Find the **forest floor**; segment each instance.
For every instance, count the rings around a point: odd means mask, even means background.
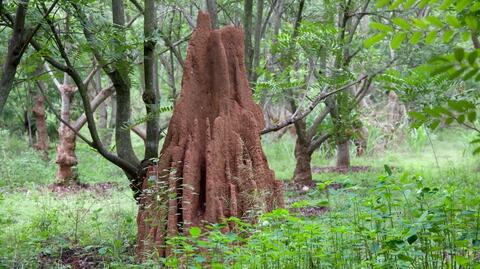
[[[450,130],[432,134],[433,149],[426,137],[408,134],[402,143],[392,142],[393,146],[385,150],[375,149],[379,141],[371,138],[365,157],[351,159],[354,166],[363,167],[360,171],[341,173],[328,169],[335,163],[323,147],[313,157],[314,176],[317,186],[307,189],[299,189],[286,184],[287,208],[259,216],[259,223],[252,226],[235,219],[229,220],[237,223],[238,230],[227,234],[220,233],[221,226],[214,225],[199,237],[195,231],[190,238],[179,236],[168,241],[175,249],[173,257],[159,261],[169,268],[176,268],[186,264],[196,269],[206,264],[214,268],[480,268],[480,174],[479,157],[473,157],[468,143],[470,135],[462,131]],[[77,146],[79,180],[88,187],[70,190],[54,186],[55,165],[53,149],[47,162],[16,137],[1,133],[0,150],[0,268],[123,268],[127,267],[152,268],[152,264],[137,265],[133,257],[133,246],[135,242],[137,208],[126,179],[120,170],[111,165],[83,144]],[[295,162],[293,155],[294,139],[285,135],[279,141],[267,136],[263,141],[269,164],[280,180],[290,180]]]

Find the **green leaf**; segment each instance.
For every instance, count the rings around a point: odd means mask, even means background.
[[[453,0],[445,0],[439,8],[440,10],[444,10],[448,9],[453,2],[455,1]]]
[[[423,33],[421,32],[414,32],[411,37],[409,42],[414,45],[418,43],[419,43],[419,42],[423,36]]]
[[[451,30],[446,30],[443,35],[443,42],[445,43],[449,43],[452,39],[454,35],[454,32]]]
[[[437,68],[432,71],[431,74],[433,76],[438,75],[444,73],[448,71],[455,66],[453,65],[455,64],[446,64],[448,65],[444,65]]]
[[[201,229],[198,227],[191,227],[189,230],[190,235],[193,237],[199,237],[201,233]]]
[[[463,74],[465,72],[466,68],[467,67],[463,67],[455,71],[449,75],[449,79],[453,79],[452,80],[457,78]]]
[[[395,34],[391,41],[391,48],[394,49],[394,50],[399,48],[406,37],[406,33],[404,33],[400,32],[400,33]]]
[[[465,53],[464,49],[462,48],[456,48],[454,49],[454,53],[455,59],[459,62],[460,62],[464,59]]]
[[[455,16],[450,15],[446,15],[445,18],[447,22],[451,27],[460,28],[461,26],[460,22],[458,20]]]
[[[384,168],[386,172],[389,176],[392,176],[393,173],[390,167],[386,164],[384,164]]]
[[[389,10],[393,10],[400,6],[400,4],[401,4],[405,1],[403,0],[396,0],[396,1],[392,3],[389,7]]]
[[[392,22],[404,30],[408,31],[410,28],[410,26],[408,22],[404,19],[399,17],[396,17],[392,19]]]
[[[462,256],[455,256],[455,258],[454,258],[457,263],[461,266],[467,265],[469,263],[469,259],[466,258]]]
[[[435,26],[440,28],[443,27],[443,23],[438,17],[432,16],[427,16],[426,19],[428,22]]]
[[[470,79],[474,76],[475,76],[479,69],[478,68],[474,68],[474,69],[468,72],[464,75],[463,80],[466,81]]]
[[[428,33],[425,39],[425,43],[429,45],[430,44],[432,44],[435,40],[437,36],[437,32],[433,31]]]
[[[458,0],[456,6],[456,11],[459,12],[464,10],[472,1],[473,0]]]
[[[372,22],[368,25],[372,28],[380,31],[387,32],[393,31],[393,27],[392,27],[388,25],[383,24],[376,22]]]
[[[384,33],[380,33],[371,37],[364,41],[364,45],[367,49],[368,48],[372,46],[380,41],[385,38],[386,34]]]
[[[430,129],[434,130],[439,126],[440,122],[441,121],[437,119],[433,121],[432,122],[429,126]]]
[[[412,117],[420,121],[426,121],[427,119],[425,115],[423,113],[415,111],[411,111],[410,110],[409,115]]]
[[[414,3],[415,5],[416,0],[408,0],[403,4],[403,8],[406,9],[408,9],[413,6]]]
[[[445,124],[448,125],[452,124],[454,120],[454,118],[452,117],[447,118],[445,120]]]
[[[475,82],[479,82],[480,80],[480,74],[478,74],[475,79]]]
[[[473,123],[476,121],[477,116],[476,111],[472,111],[468,113],[467,117],[470,122]]]
[[[429,25],[428,23],[423,20],[415,18],[412,18],[413,24],[419,28],[424,30],[428,29]]]
[[[479,10],[480,10],[480,2],[476,2],[478,3],[473,4],[471,8],[470,7],[470,12],[473,13]]]
[[[477,17],[476,19],[473,15],[469,15],[465,17],[465,22],[470,29],[476,31],[478,27],[478,22]]]
[[[473,155],[476,155],[480,153],[480,147],[478,148],[477,148],[473,151]]]
[[[378,0],[376,3],[376,7],[378,8],[382,8],[386,6],[390,1],[391,0]]]
[[[465,115],[462,114],[457,117],[457,121],[459,124],[463,124],[465,121]]]
[[[475,51],[470,52],[467,57],[468,62],[470,65],[474,65],[475,62],[478,56],[478,50],[473,50]]]

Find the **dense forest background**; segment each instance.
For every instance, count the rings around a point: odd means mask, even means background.
[[[480,131],[478,126],[479,38],[480,3],[472,0],[255,0],[158,1],[152,0],[72,1],[0,0],[0,139],[0,268],[60,267],[85,268],[139,266],[164,266],[174,268],[365,268],[480,268],[480,201],[478,197],[480,173],[478,162]],[[243,66],[254,100],[261,108],[265,125],[253,133],[261,138],[263,149],[277,179],[285,181],[285,207],[268,213],[264,205],[250,206],[249,218],[233,217],[202,227],[193,227],[164,241],[170,252],[140,260],[136,252],[137,212],[147,168],[158,160],[174,109],[182,93],[182,72],[188,68],[187,47],[197,26],[197,16],[202,10],[209,14],[213,30],[230,25],[243,28]]]

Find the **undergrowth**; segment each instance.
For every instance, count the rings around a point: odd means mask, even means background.
[[[221,232],[226,224],[211,225],[208,229],[191,228],[187,234],[170,238],[167,243],[172,252],[170,257],[138,264],[134,259],[136,205],[127,182],[121,172],[94,154],[83,144],[79,145],[79,172],[83,181],[92,184],[102,182],[116,182],[113,188],[101,191],[84,190],[64,193],[53,192],[47,187],[54,182],[55,169],[53,160],[45,161],[22,141],[11,138],[0,141],[0,268],[70,268],[72,258],[92,263],[93,268],[206,268],[480,268],[480,175],[477,158],[469,155],[469,145],[462,142],[470,134],[454,131],[431,134],[434,147],[421,141],[419,150],[409,142],[390,150],[353,159],[353,164],[371,167],[367,172],[342,174],[328,173],[314,175],[319,185],[302,194],[292,191],[286,192],[288,208],[265,213],[254,226],[234,218],[228,220],[230,232]],[[293,170],[293,139],[285,137],[278,141],[264,141],[264,146],[270,165],[280,179],[289,179]],[[312,166],[330,166],[333,162],[320,153],[314,155]],[[326,208],[313,216],[304,216],[299,209],[313,207]],[[328,184],[338,184],[342,188],[329,188]]]

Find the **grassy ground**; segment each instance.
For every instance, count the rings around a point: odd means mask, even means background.
[[[315,180],[322,183],[307,192],[286,191],[291,211],[279,210],[264,215],[255,227],[238,221],[238,233],[221,234],[217,225],[200,237],[195,232],[188,238],[180,236],[169,241],[176,249],[174,257],[159,261],[172,268],[187,264],[192,268],[200,268],[206,264],[215,268],[231,267],[240,268],[480,268],[480,202],[478,194],[480,187],[479,159],[471,156],[467,134],[461,131],[445,131],[431,135],[434,151],[424,133],[408,135],[405,143],[394,145],[387,151],[372,153],[375,143],[370,143],[367,156],[353,159],[353,164],[372,167],[368,172],[343,174],[327,173],[314,175]],[[67,268],[76,263],[82,269],[93,263],[97,267],[121,268],[130,267],[152,267],[156,265],[135,265],[132,254],[136,229],[136,207],[126,180],[121,171],[108,163],[83,144],[78,145],[79,171],[81,182],[92,184],[92,189],[74,192],[53,192],[47,187],[54,182],[55,168],[52,151],[51,161],[46,162],[17,138],[1,133],[0,150],[0,268],[33,268],[40,267]],[[270,164],[279,179],[290,179],[294,168],[293,139],[285,135],[279,142],[264,137],[264,147]],[[331,166],[333,161],[325,158],[325,150],[315,153],[312,166]],[[104,182],[113,183],[104,188],[98,184]],[[393,173],[385,169],[384,164],[392,167]],[[328,188],[337,184],[342,188]]]

